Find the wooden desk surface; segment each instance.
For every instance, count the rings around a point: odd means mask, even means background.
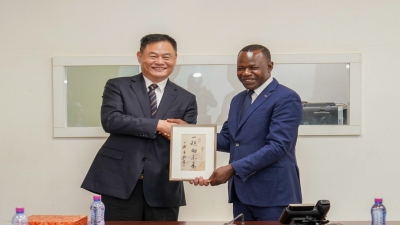
[[[229,222],[227,221],[208,221],[210,222],[204,221],[131,221],[127,222],[123,221],[111,221],[107,222],[107,220],[105,225],[151,225],[155,224],[160,225],[224,225],[222,224]],[[246,220],[245,225],[282,225],[282,224],[278,222],[264,221],[266,222],[260,221],[247,221]],[[237,221],[233,224],[238,224],[240,225],[242,223]]]
[[[208,221],[210,222],[202,221],[172,221],[174,222],[168,221],[131,221],[127,222],[121,221],[110,221],[105,223],[107,224],[105,225],[222,225],[229,221]],[[340,225],[371,225],[371,221],[341,221],[339,222],[331,222],[327,225],[331,224],[331,225],[335,224]],[[276,221],[247,221],[246,220],[245,225],[283,225]],[[400,221],[388,221],[387,220],[386,225],[400,225]],[[234,224],[240,225],[242,223],[240,222],[235,222]]]

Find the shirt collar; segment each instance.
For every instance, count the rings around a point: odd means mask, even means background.
[[[163,92],[165,89],[166,84],[168,80],[168,79],[169,78],[165,79],[162,81],[158,83],[156,83],[161,93],[163,93]],[[152,84],[154,83],[148,79],[148,78],[143,75],[143,77],[145,81],[146,88],[148,91],[148,87]]]
[[[273,80],[272,74],[268,80],[267,80],[260,86],[256,89],[254,91],[257,96],[261,94],[261,93]]]

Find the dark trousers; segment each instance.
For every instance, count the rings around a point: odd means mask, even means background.
[[[234,184],[232,184],[232,192],[231,190],[232,195],[233,211],[233,216],[234,218],[240,214],[241,213],[243,213],[245,222],[246,221],[279,221],[279,219],[283,211],[286,206],[265,207],[261,207],[249,205],[242,203],[239,199],[236,193],[236,191],[234,187]],[[241,218],[238,218],[237,221],[241,221]]]
[[[179,212],[179,207],[152,207],[148,205],[144,197],[143,188],[143,180],[140,179],[138,182],[129,199],[120,199],[110,196],[102,195],[102,200],[105,205],[105,221],[177,221]]]

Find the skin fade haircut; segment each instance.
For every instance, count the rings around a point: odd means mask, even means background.
[[[271,61],[271,57],[269,49],[264,46],[256,44],[251,44],[253,45],[249,45],[241,49],[239,53],[238,52],[238,56],[241,52],[250,52],[248,51],[252,52],[257,50],[261,50],[261,51],[269,60],[270,61]]]

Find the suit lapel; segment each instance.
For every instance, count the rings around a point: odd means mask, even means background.
[[[163,117],[169,109],[172,104],[176,98],[177,96],[177,92],[176,94],[177,89],[176,85],[168,80],[166,85],[165,88],[162,99],[159,105],[157,112],[155,116],[156,119],[162,119]]]
[[[131,87],[132,89],[135,93],[138,99],[142,109],[145,118],[151,118],[150,104],[148,94],[143,76],[144,75],[140,74],[138,75],[133,77],[132,80]]]
[[[239,122],[239,126],[238,124],[237,130],[239,130],[244,123],[253,112],[262,104],[272,95],[278,84],[278,83],[274,78],[273,80],[260,94],[250,106],[247,110],[243,116],[243,117]],[[241,107],[242,101],[239,107]],[[240,113],[240,110],[238,110],[238,113]],[[240,118],[240,115],[237,116]]]
[[[237,127],[239,125],[241,120],[240,115],[241,110],[243,102],[244,102],[244,99],[247,93],[247,91],[243,91],[243,92],[239,94],[242,96],[238,96],[239,101],[236,108],[236,112],[232,114],[236,116],[235,120],[236,122]]]

